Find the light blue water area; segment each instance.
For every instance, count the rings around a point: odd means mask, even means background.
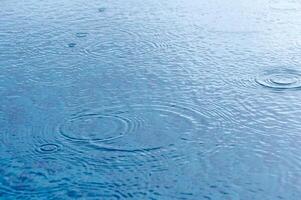
[[[137,199],[248,200],[301,200],[301,4],[300,0],[163,0],[117,0],[113,1],[81,0],[1,0],[0,8],[0,199]]]

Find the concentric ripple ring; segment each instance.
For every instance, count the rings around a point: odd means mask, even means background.
[[[51,153],[59,151],[60,149],[59,145],[55,144],[48,143],[50,144],[44,144],[39,147],[38,151],[42,153]]]
[[[263,75],[258,77],[256,80],[257,83],[265,87],[276,89],[300,89],[301,87],[301,73],[297,71],[293,70],[282,70],[278,71],[269,71],[264,74]]]
[[[134,105],[127,107],[120,107],[112,108],[100,111],[90,111],[90,113],[85,113],[67,120],[59,126],[59,131],[62,136],[69,141],[74,142],[84,142],[93,148],[98,148],[111,151],[139,151],[152,150],[170,146],[179,145],[186,141],[196,140],[197,135],[196,132],[204,130],[208,124],[206,117],[192,109],[173,105]]]
[[[99,113],[86,113],[72,118],[66,121],[60,128],[60,133],[65,137],[71,140],[86,141],[107,141],[116,139],[122,136],[127,133],[130,126],[130,122],[126,119],[119,116],[113,115],[107,115]]]

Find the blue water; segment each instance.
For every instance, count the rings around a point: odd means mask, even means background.
[[[159,1],[117,0],[113,1],[55,0],[1,0],[0,8],[0,199],[147,199],[238,200],[301,200],[301,0],[211,0],[171,0]]]

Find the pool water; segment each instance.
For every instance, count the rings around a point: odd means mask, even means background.
[[[293,0],[213,0],[167,0],[163,1],[145,0],[112,1],[82,0],[30,0],[26,1],[2,0],[0,9],[0,199],[138,199],[253,200],[297,200],[301,198],[301,1]]]

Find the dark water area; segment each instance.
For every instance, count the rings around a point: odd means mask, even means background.
[[[145,1],[131,0],[127,1],[39,0],[20,1],[14,0],[1,0],[0,12],[0,199],[140,199],[251,200],[297,200],[301,198],[301,1],[271,0],[253,0],[207,1],[187,0]]]

